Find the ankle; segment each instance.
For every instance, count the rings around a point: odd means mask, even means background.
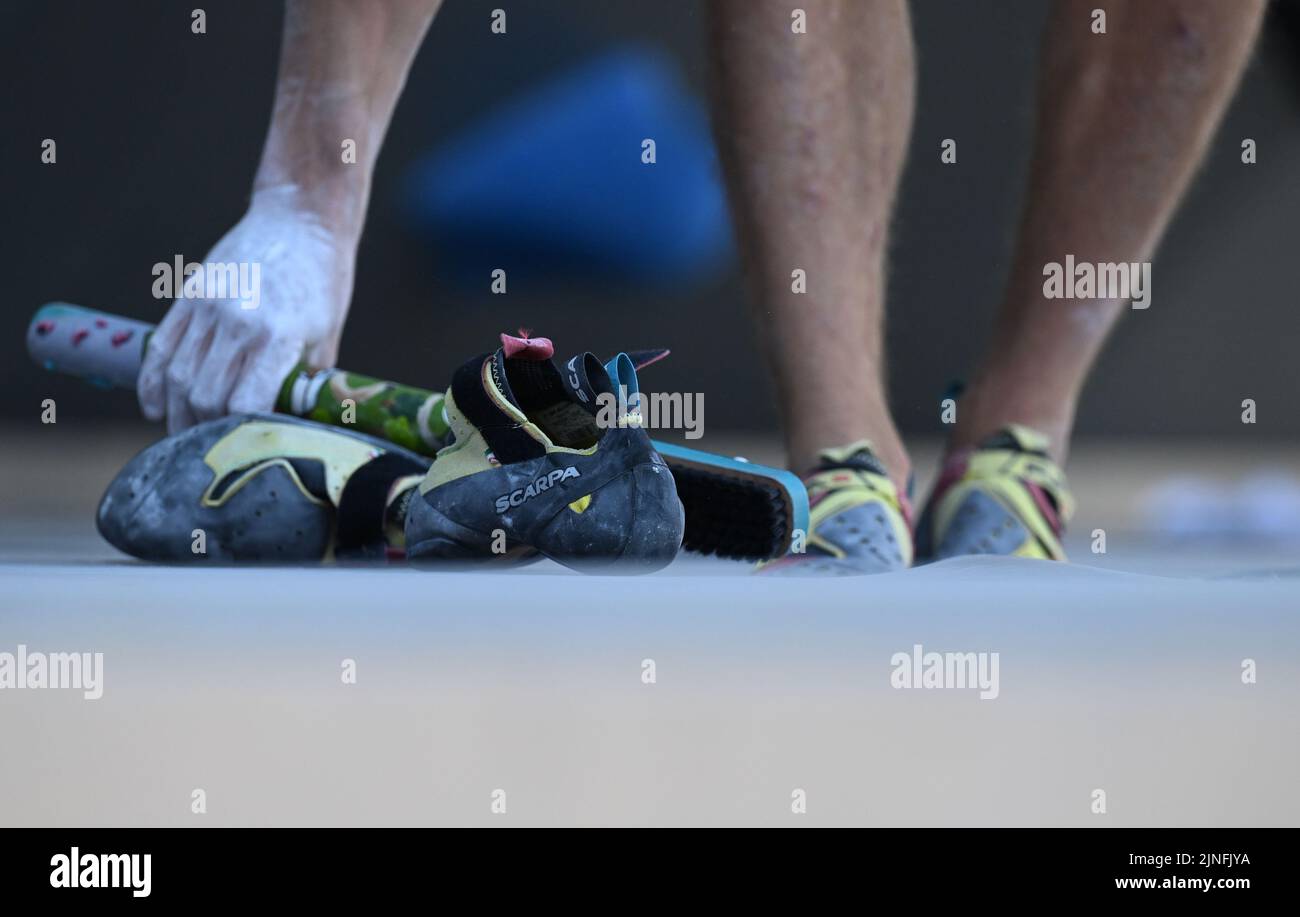
[[[878,448],[873,444],[873,450],[883,465],[900,498],[908,499],[908,492],[912,471],[912,465],[910,457],[901,442],[897,442],[892,449]]]
[[[987,438],[1012,425],[1022,425],[1045,435],[1049,441],[1048,453],[1057,463],[1064,464],[1074,419],[1074,399],[1067,397],[1053,398],[1023,386],[1011,388],[987,384],[975,384],[962,396],[957,409],[957,420],[944,450],[949,455],[962,450],[976,447]]]
[[[906,496],[912,469],[910,457],[897,436],[881,441],[868,437],[861,437],[870,442],[873,455],[878,459],[900,496]],[[847,445],[855,440],[846,439],[842,442],[822,442],[815,445],[790,443],[788,447],[789,465],[792,471],[802,476],[816,470],[820,463],[820,455],[823,450]]]

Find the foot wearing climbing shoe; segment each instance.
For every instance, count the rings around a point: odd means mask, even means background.
[[[380,558],[401,554],[401,503],[428,468],[428,459],[373,437],[282,415],[244,414],[213,420],[161,440],[134,457],[109,485],[97,511],[97,527],[104,538],[124,553],[149,561],[302,563],[338,558]]]
[[[789,555],[761,566],[758,570],[766,575],[860,575],[888,572],[905,568],[911,564],[913,549],[910,528],[911,507],[905,495],[900,495],[867,441],[860,441],[845,447],[821,451],[818,468],[804,478],[810,502],[810,527],[805,552]]]
[[[935,560],[970,554],[994,554],[1045,559],[1066,560],[1060,539],[1074,506],[1063,471],[1047,455],[1048,440],[1044,435],[1021,425],[1011,425],[981,442],[976,448],[964,450],[949,457],[921,518],[916,537],[918,560]]]
[[[557,367],[549,339],[502,336],[502,349],[470,360],[455,373],[444,404],[453,439],[438,455],[410,503],[406,520],[406,552],[413,561],[481,561],[541,554],[576,569],[643,572],[663,567],[675,557],[683,540],[684,514],[671,473],[635,417],[613,415],[611,404],[618,404],[608,372],[592,354],[582,354]]]

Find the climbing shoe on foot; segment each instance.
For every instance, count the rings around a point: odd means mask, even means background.
[[[1060,538],[1075,506],[1063,472],[1047,455],[1047,437],[1027,427],[1012,424],[972,448],[952,455],[946,462],[917,527],[917,558],[926,561],[972,554],[994,554],[1065,561],[1066,557]]]
[[[888,572],[908,567],[914,554],[909,524],[911,508],[905,495],[900,495],[867,441],[860,441],[844,447],[822,451],[818,467],[804,478],[811,509],[809,532],[805,552],[791,554],[758,567],[764,575],[861,575]]]

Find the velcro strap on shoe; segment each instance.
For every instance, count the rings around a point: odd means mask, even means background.
[[[335,554],[339,557],[384,557],[386,547],[385,526],[388,494],[393,482],[400,477],[421,474],[428,470],[426,465],[404,454],[396,452],[384,452],[360,467],[350,475],[340,495],[336,517]]]

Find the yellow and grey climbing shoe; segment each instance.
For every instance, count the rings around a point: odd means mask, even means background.
[[[1063,473],[1047,454],[1047,437],[1027,427],[1013,424],[983,441],[978,447],[954,454],[946,462],[917,528],[917,552],[919,560],[936,560],[969,554],[994,554],[1065,561],[1061,537],[1075,506]]]
[[[822,451],[818,468],[805,477],[811,511],[806,552],[789,555],[761,566],[758,571],[766,575],[860,575],[888,572],[908,567],[912,559],[912,541],[909,523],[910,507],[906,495],[900,495],[867,440],[844,447]]]

